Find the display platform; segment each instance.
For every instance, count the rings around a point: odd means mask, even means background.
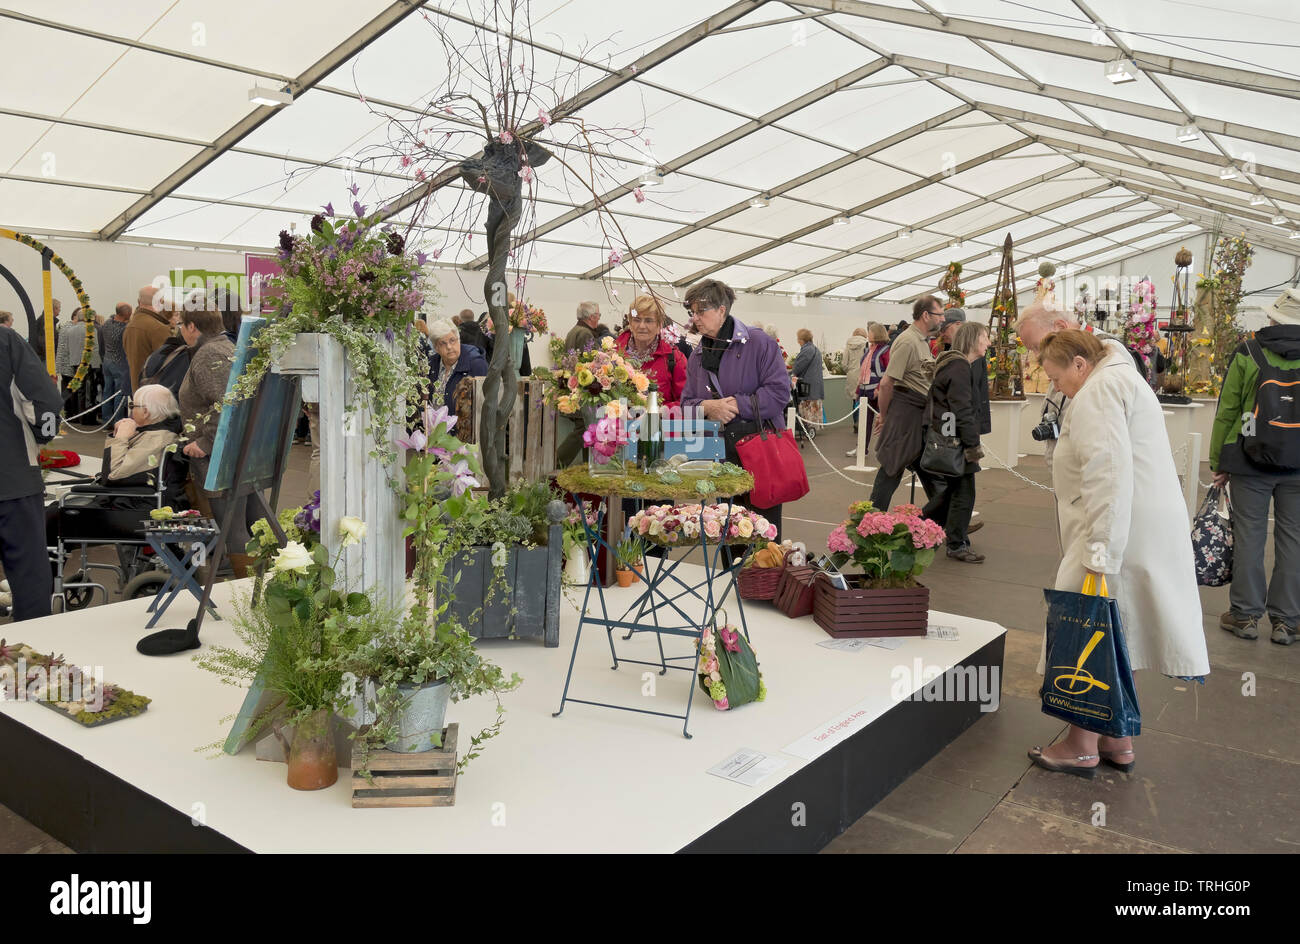
[[[505,698],[508,721],[458,783],[454,808],[352,809],[347,773],[330,789],[302,794],[286,786],[284,765],[254,759],[253,751],[214,757],[200,748],[224,737],[245,693],[196,667],[188,654],[150,659],[133,648],[145,631],[147,600],[136,600],[5,627],[7,636],[103,669],[105,678],[154,700],[143,716],[89,730],[32,703],[0,703],[0,741],[7,761],[0,770],[0,801],[79,852],[175,851],[508,853],[537,852],[817,851],[984,714],[999,698],[1005,629],[995,623],[931,612],[931,623],[957,628],[958,639],[907,638],[848,652],[817,645],[831,640],[810,619],[790,620],[766,603],[746,604],[749,628],[769,692],[767,701],[720,713],[698,697],[688,741],[670,719],[570,704],[560,718],[551,717],[559,704],[577,615],[566,605],[559,650],[531,641],[482,640],[479,645],[508,672],[520,672],[525,683]],[[695,674],[677,671],[662,677],[642,665],[610,670],[609,645],[599,632],[585,633],[575,666],[572,694],[633,705],[683,702]],[[707,773],[743,748],[764,753],[785,765],[753,787]],[[492,720],[494,701],[478,699],[449,708],[465,737]],[[205,643],[233,644],[230,623],[208,621],[202,626]],[[241,583],[218,585],[213,595],[222,607]],[[647,634],[622,645],[656,652],[655,638]],[[670,655],[688,642],[664,638]],[[635,591],[609,590],[614,604]],[[948,674],[925,685],[926,672]]]

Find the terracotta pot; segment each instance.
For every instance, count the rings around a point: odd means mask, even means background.
[[[639,579],[635,571],[630,569],[617,569],[615,575],[619,586],[625,588],[630,586]]]
[[[333,711],[329,708],[321,708],[295,726],[293,742],[289,754],[287,783],[291,788],[301,790],[314,790],[326,788],[334,784],[338,778],[334,732]]]

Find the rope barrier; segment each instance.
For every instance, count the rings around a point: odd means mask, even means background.
[[[122,396],[121,392],[115,392],[111,396],[81,413],[64,418],[63,423],[76,432],[84,434],[91,434],[102,431],[114,423],[113,418],[97,427],[86,429],[79,428],[70,421],[97,411],[103,406]]]

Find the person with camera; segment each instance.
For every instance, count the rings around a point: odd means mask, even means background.
[[[1051,333],[1074,330],[1087,330],[1074,318],[1074,313],[1045,306],[1041,300],[1033,303],[1022,312],[1014,328],[1026,348],[1038,355],[1044,339]],[[1063,414],[1069,399],[1055,385],[1049,383],[1042,412],[1038,423],[1031,431],[1032,439],[1045,443],[1045,460],[1050,470]],[[1109,351],[1124,351],[1132,359],[1132,355],[1120,340],[1102,331],[1089,332]]]
[[[1100,341],[1082,330],[1067,330],[1036,337],[1045,374],[1070,401],[1062,418],[1052,471],[1053,488],[1058,500],[1058,529],[1063,555],[1054,584],[1057,590],[1079,592],[1087,576],[1104,576],[1109,595],[1117,602],[1131,670],[1150,668],[1176,678],[1202,680],[1210,671],[1190,537],[1185,527],[1186,513],[1160,404],[1123,345]],[[1062,740],[1046,749],[1032,748],[1028,757],[1041,768],[1089,777],[1101,761],[1126,772],[1136,763],[1131,737],[1112,739],[1072,724]],[[1038,670],[1046,670],[1046,642]],[[1183,529],[1169,527],[1181,520]]]
[[[982,563],[986,557],[971,550],[968,536],[975,498],[975,475],[980,469],[977,461],[984,455],[980,443],[980,421],[986,401],[982,400],[975,371],[990,343],[986,325],[974,322],[962,322],[952,339],[952,347],[940,355],[930,393],[930,430],[927,437],[946,446],[954,464],[944,472],[931,467],[928,471],[935,477],[934,493],[923,509],[922,516],[945,528],[947,539],[947,557],[966,563]],[[928,467],[927,456],[922,455],[922,468]]]
[[[4,457],[0,482],[0,561],[13,596],[12,619],[18,621],[51,615],[52,609],[53,577],[45,541],[44,485],[41,473],[38,445],[49,441],[59,432],[62,397],[34,350],[12,328],[0,327],[0,456]]]

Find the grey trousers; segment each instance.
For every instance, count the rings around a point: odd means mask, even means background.
[[[1233,575],[1230,592],[1231,611],[1240,615],[1259,617],[1267,611],[1272,623],[1282,622],[1293,628],[1300,624],[1300,475],[1256,475],[1232,474],[1229,485],[1232,509],[1233,549]],[[1273,507],[1275,560],[1271,579],[1266,582],[1265,558],[1270,502]]]

